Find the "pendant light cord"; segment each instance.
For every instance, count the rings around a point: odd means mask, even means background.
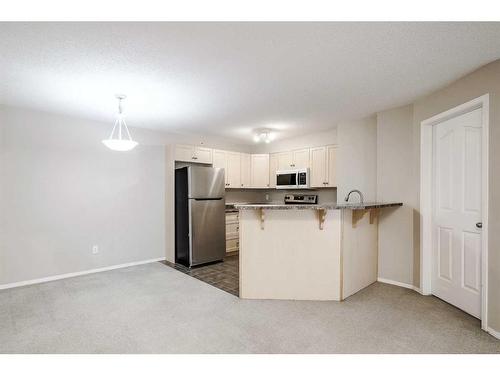
[[[113,139],[114,134],[117,126],[118,124],[118,140],[122,140],[122,127],[124,127],[126,132],[126,134],[129,140],[132,140],[131,136],[125,121],[123,117],[123,113],[122,102],[123,98],[119,96],[118,101],[118,116],[117,120],[116,120],[111,133],[109,139]]]

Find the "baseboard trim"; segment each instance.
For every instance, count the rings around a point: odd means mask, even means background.
[[[148,260],[133,262],[121,264],[99,268],[76,272],[63,274],[41,278],[23,281],[0,285],[0,290],[7,289],[24,286],[36,284],[58,280],[63,279],[85,275],[95,273],[113,270],[123,268],[140,265],[162,261],[167,258],[163,257],[162,258],[148,259]]]
[[[421,293],[421,289],[413,285],[396,281],[388,279],[381,278],[377,278],[378,283],[379,282],[393,285],[398,286],[409,289],[417,291],[417,292]]]
[[[499,339],[500,341],[500,332],[499,332],[495,330],[490,327],[487,327],[486,331],[491,335],[497,339]]]

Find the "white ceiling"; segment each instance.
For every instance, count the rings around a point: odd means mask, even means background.
[[[113,121],[116,108],[114,93],[124,93],[129,96],[124,105],[129,126],[229,137],[240,143],[252,143],[252,129],[266,127],[278,129],[277,138],[284,138],[333,127],[340,121],[361,118],[380,110],[402,105],[443,86],[479,67],[500,57],[500,23],[0,23],[0,103],[73,115],[108,122]]]

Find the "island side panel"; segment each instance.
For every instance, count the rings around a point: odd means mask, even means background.
[[[264,229],[261,229],[261,221],[260,210],[240,210],[240,297],[252,299],[328,300],[340,300],[341,285],[340,280],[340,253],[341,225],[340,210],[327,210],[323,230],[319,228],[319,212],[313,209],[295,210],[282,210],[264,209]]]
[[[343,267],[342,271],[343,287],[343,292],[342,299],[349,297],[360,290],[377,281],[378,267],[378,218],[370,225],[370,215],[369,210],[365,210],[365,212],[361,219],[357,221],[354,228],[352,220],[353,210],[349,209],[342,209],[342,261]]]

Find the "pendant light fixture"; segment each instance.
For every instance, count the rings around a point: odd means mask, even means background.
[[[109,138],[102,141],[102,143],[110,149],[116,151],[127,151],[131,150],[137,146],[138,142],[132,140],[130,133],[127,126],[124,118],[122,106],[122,101],[127,97],[124,95],[115,95],[118,100],[118,115]]]

